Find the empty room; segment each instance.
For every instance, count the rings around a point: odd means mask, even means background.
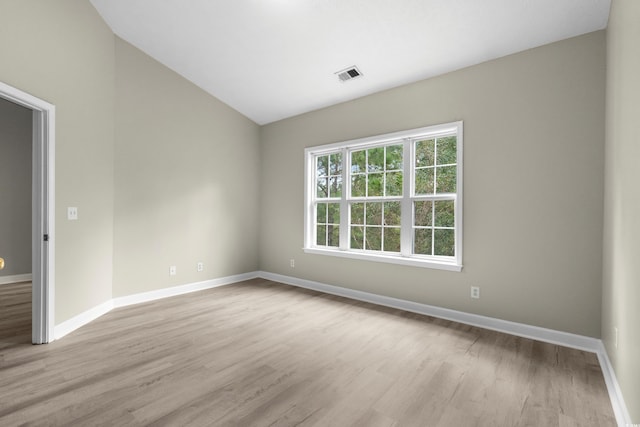
[[[640,426],[640,169],[640,54],[640,3],[636,0],[401,0],[395,1],[333,0],[0,0],[0,426],[42,425],[301,426]]]

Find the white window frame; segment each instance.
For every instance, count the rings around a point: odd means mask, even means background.
[[[437,269],[460,272],[462,270],[463,234],[463,121],[437,125],[312,147],[305,148],[304,241],[304,253],[316,254]],[[395,143],[403,143],[403,196],[371,199],[365,200],[370,202],[389,201],[401,199],[401,253],[349,249],[350,234],[349,202],[354,200],[350,196],[351,187],[349,177],[351,151]],[[413,185],[415,169],[414,153],[415,141],[454,134],[457,136],[456,181],[456,194],[445,196],[437,194],[427,196],[415,195]],[[455,201],[455,256],[451,257],[429,255],[412,255],[413,239],[413,201],[418,200],[437,200],[443,198]],[[343,170],[342,175],[342,197],[338,199],[316,199],[316,157],[342,151]],[[340,247],[317,246],[315,236],[315,206],[316,202],[340,202]]]

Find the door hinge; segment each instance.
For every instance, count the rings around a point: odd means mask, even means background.
[[[44,234],[43,237],[43,241],[47,242],[48,240],[49,242],[49,236],[48,234]]]

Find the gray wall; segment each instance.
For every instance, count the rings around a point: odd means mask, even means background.
[[[260,269],[267,271],[458,310],[595,337],[600,335],[605,74],[605,33],[600,31],[499,59],[462,70],[264,126],[261,130],[262,150],[260,248]],[[303,253],[303,154],[306,147],[456,120],[464,120],[464,270],[460,273],[378,263]],[[469,286],[481,286],[481,300],[469,299]],[[289,268],[289,258],[296,258],[295,268]]]
[[[0,81],[36,96],[56,106],[55,213],[56,217],[55,318],[57,324],[110,299],[112,294],[113,215],[114,87],[114,35],[88,1],[70,0],[45,1],[41,0],[0,0]],[[79,221],[66,221],[67,206],[79,207]]]
[[[258,269],[257,245],[259,158],[259,126],[206,93],[129,44],[116,38],[117,79],[116,91],[115,200],[114,297],[253,271]],[[169,276],[170,265],[177,266],[177,276]],[[204,272],[196,272],[197,262],[204,262]]]
[[[5,259],[5,269],[0,270],[0,276],[7,276],[31,273],[31,190],[32,152],[32,111],[0,98],[0,257]]]
[[[640,39],[640,2],[633,0],[613,0],[607,35],[607,79],[606,124],[605,211],[602,337],[634,423],[640,423],[640,265],[638,261],[640,257],[640,169],[637,164],[640,157],[640,128],[638,122],[640,115],[640,57],[638,48]],[[618,329],[618,345],[616,348],[614,327]]]

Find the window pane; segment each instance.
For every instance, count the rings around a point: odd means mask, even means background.
[[[366,227],[365,244],[365,249],[370,250],[374,250],[379,251],[381,250],[382,232],[382,227]]]
[[[384,147],[378,147],[367,150],[368,156],[368,172],[374,172],[383,171],[384,167]]]
[[[436,187],[437,193],[456,193],[456,166],[449,166],[447,167],[440,167],[436,168],[436,176],[437,182]]]
[[[351,205],[351,224],[355,224],[364,225],[364,215],[365,203],[354,203],[352,204]]]
[[[329,195],[327,193],[328,187],[328,179],[326,178],[318,178],[317,181],[317,197],[320,198],[325,198]]]
[[[401,202],[384,202],[384,225],[391,226],[399,226],[401,219]]]
[[[434,232],[434,255],[451,256],[455,256],[455,234],[454,230],[450,229],[435,229]]]
[[[328,241],[327,246],[335,247],[339,247],[339,226],[337,225],[329,225],[328,228]]]
[[[400,252],[400,228],[384,227],[384,246],[383,250],[391,252]]]
[[[448,164],[455,164],[457,161],[456,142],[457,144],[456,136],[448,136],[450,137],[438,138],[437,143],[437,165]]]
[[[342,193],[342,177],[338,176],[336,177],[331,177],[329,181],[329,197],[341,197]]]
[[[370,197],[382,196],[383,194],[382,188],[383,188],[383,173],[372,173],[367,176],[368,186],[368,191],[367,196]]]
[[[386,170],[401,170],[403,167],[403,145],[395,145],[391,146],[386,146]]]
[[[389,172],[385,174],[385,196],[401,196],[403,191],[403,172]]]
[[[416,201],[414,204],[414,226],[432,226],[432,201]]]
[[[414,254],[432,255],[432,229],[415,229],[414,240]]]
[[[435,201],[435,218],[434,223],[436,227],[455,227],[454,206],[454,201],[450,201]]]
[[[433,168],[428,168],[424,169],[419,169],[415,171],[415,194],[433,194],[434,190],[434,181]]]
[[[340,222],[340,204],[338,203],[330,203],[329,202],[327,212],[328,210],[328,221],[326,221],[330,224],[339,224]]]
[[[321,156],[317,158],[317,176],[319,177],[328,176],[328,156]]]
[[[356,175],[352,177],[352,181],[351,194],[352,197],[364,197],[366,194],[366,175]]]
[[[364,228],[360,226],[353,226],[355,227],[351,227],[351,231],[350,248],[355,249],[363,249],[363,244],[364,234],[363,230]]]
[[[424,166],[430,166],[434,165],[434,152],[435,144],[433,139],[428,140],[418,141],[417,140],[415,150],[415,164],[417,167]]]
[[[318,225],[317,228],[317,245],[324,246],[326,245],[326,226],[324,225]]]
[[[317,206],[316,210],[317,214],[317,224],[322,224],[326,223],[326,203],[318,203]]]
[[[342,172],[342,153],[336,153],[331,155],[330,156],[330,174],[333,175],[340,175]]]
[[[366,162],[365,149],[360,151],[355,151],[351,153],[351,173],[364,173],[366,170]]]
[[[366,225],[382,225],[382,203],[366,203]]]

